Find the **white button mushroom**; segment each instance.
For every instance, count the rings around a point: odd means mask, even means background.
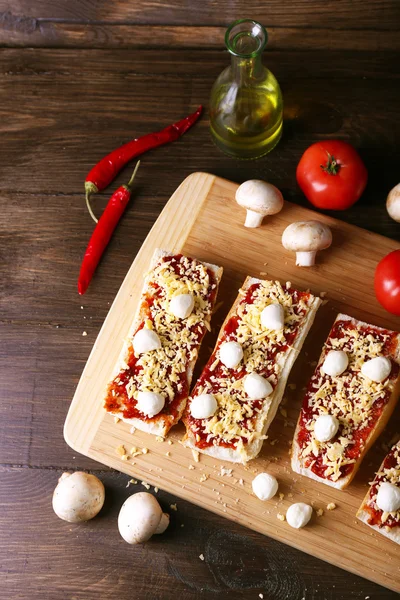
[[[171,314],[180,319],[185,319],[190,316],[193,311],[194,307],[194,299],[193,295],[189,293],[190,294],[180,294],[172,298],[169,305],[169,310]]]
[[[373,381],[378,383],[382,382],[390,375],[391,369],[391,362],[388,358],[384,357],[377,357],[372,359],[365,362],[364,363],[361,368],[361,373],[366,377]]]
[[[221,361],[227,368],[231,368],[233,369],[237,367],[243,358],[243,350],[241,345],[237,342],[232,341],[230,342],[226,342],[221,345],[219,351],[219,356]]]
[[[272,330],[279,330],[283,329],[284,325],[284,310],[282,306],[278,303],[272,303],[264,308],[261,313],[261,323],[262,327]]]
[[[73,472],[75,473],[64,472],[60,478],[53,495],[52,503],[54,511],[58,517],[68,522],[75,523],[89,520],[96,516],[103,506],[105,497],[105,491],[103,483],[93,475],[82,472]]]
[[[213,394],[203,394],[193,397],[190,403],[190,412],[194,419],[202,419],[209,418],[214,415],[218,407],[217,402]]]
[[[163,408],[165,404],[165,398],[161,394],[153,392],[149,392],[139,391],[137,399],[137,409],[145,415],[150,418],[158,414]]]
[[[261,180],[248,180],[240,185],[236,192],[236,202],[241,206],[247,210],[245,223],[245,227],[255,228],[260,226],[264,217],[268,215],[272,215],[281,211],[284,201],[281,192],[273,185]]]
[[[329,227],[322,223],[317,221],[301,221],[290,224],[284,231],[282,237],[282,243],[285,248],[296,252],[296,266],[311,266],[315,264],[315,258],[317,251],[328,248],[332,242],[332,235]]]
[[[389,193],[386,204],[387,211],[390,217],[395,221],[400,222],[400,184],[397,184]]]
[[[273,387],[267,379],[256,373],[251,373],[245,377],[244,384],[244,389],[248,397],[253,400],[258,399],[263,399],[271,394],[273,390]]]
[[[400,488],[395,485],[388,482],[384,482],[380,484],[377,495],[376,503],[379,509],[385,512],[394,512],[400,509]]]
[[[271,499],[277,493],[278,489],[278,483],[275,477],[267,473],[260,473],[253,479],[252,484],[253,493],[261,500],[264,501]]]
[[[145,353],[161,348],[161,342],[159,337],[156,332],[150,329],[142,328],[135,335],[133,339],[133,347],[136,354],[141,354]]]
[[[294,528],[298,529],[302,528],[307,525],[311,518],[313,510],[311,506],[307,504],[301,502],[292,504],[288,509],[286,513],[286,519],[289,525]]]
[[[153,534],[160,534],[164,532],[169,524],[169,515],[163,512],[158,502],[151,494],[144,492],[140,492],[130,496],[121,507],[118,518],[118,528],[121,535],[126,542],[130,544],[137,544],[145,542],[149,540]]]
[[[314,426],[314,435],[318,442],[326,442],[332,439],[336,434],[339,428],[339,423],[338,419],[334,416],[329,414],[322,414],[317,417]]]
[[[349,361],[348,357],[346,352],[339,350],[333,350],[328,352],[323,363],[322,368],[324,373],[330,376],[335,377],[343,373],[347,369]]]

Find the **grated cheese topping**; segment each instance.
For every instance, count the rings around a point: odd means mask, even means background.
[[[189,363],[196,360],[200,344],[206,330],[210,328],[210,322],[217,286],[209,269],[197,260],[179,255],[164,257],[147,276],[146,294],[142,296],[140,313],[143,319],[140,325],[129,340],[125,359],[121,361],[119,373],[110,386],[112,398],[112,408],[117,412],[135,407],[139,392],[155,392],[163,395],[166,401],[164,409],[155,418],[162,413],[170,413],[169,406],[178,395],[183,396],[188,388],[187,371]],[[161,342],[161,348],[140,355],[136,353],[132,341],[136,332],[142,328],[153,330],[158,334]],[[178,295],[191,293],[194,298],[194,309],[188,318],[182,319],[176,317],[168,310],[171,299]],[[137,408],[134,415],[123,414],[140,418],[141,414]],[[127,364],[133,359],[134,369]]]
[[[371,512],[378,516],[378,525],[389,527],[400,526],[400,509],[393,512],[387,512],[380,510],[376,503],[377,494],[379,487],[382,482],[387,482],[396,485],[400,488],[400,440],[391,450],[385,459],[381,468],[376,474],[375,478],[371,485],[369,496],[364,510],[369,508]]]
[[[325,344],[321,358],[311,381],[304,400],[300,421],[303,432],[299,440],[300,456],[305,459],[305,465],[321,477],[336,481],[345,476],[352,470],[363,450],[366,441],[390,396],[394,386],[393,376],[380,383],[373,382],[361,373],[361,368],[366,360],[388,354],[388,349],[395,333],[363,324],[356,326],[351,322],[338,320],[335,324]],[[322,414],[332,415],[339,420],[339,429],[337,435],[328,442],[319,442],[314,435],[315,420]],[[339,376],[328,376],[321,369],[325,356],[332,350],[342,350],[347,353],[349,360],[348,368]]]
[[[229,444],[244,453],[244,445],[260,438],[266,439],[262,432],[263,424],[272,403],[273,393],[264,399],[252,400],[244,392],[244,377],[250,373],[257,373],[268,379],[275,390],[287,356],[308,313],[314,297],[310,294],[284,287],[277,281],[263,281],[253,285],[247,290],[238,290],[241,298],[235,313],[226,325],[215,350],[193,391],[191,398],[201,394],[213,394],[218,404],[218,409],[211,418],[199,420],[187,416],[187,422],[195,436],[197,445],[218,445]],[[267,330],[262,327],[261,314],[264,308],[273,303],[279,303],[284,309],[285,321],[283,330]],[[225,341],[234,341],[241,344],[244,354],[243,359],[236,369],[229,369],[220,361],[219,349]]]

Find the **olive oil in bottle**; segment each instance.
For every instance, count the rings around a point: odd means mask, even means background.
[[[283,102],[280,87],[274,75],[262,64],[261,56],[267,42],[267,33],[263,26],[252,20],[235,21],[227,30],[225,40],[227,48],[231,55],[231,65],[222,72],[213,85],[210,101],[210,126],[213,139],[217,146],[227,154],[238,158],[251,159],[260,157],[272,150],[279,141],[282,131]]]

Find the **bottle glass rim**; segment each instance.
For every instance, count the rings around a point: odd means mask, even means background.
[[[260,23],[252,19],[239,19],[230,24],[225,33],[225,43],[228,50],[232,55],[243,58],[252,58],[258,56],[264,49],[267,43],[268,39],[267,29]],[[231,35],[234,29],[239,27],[242,25],[248,25],[248,34],[252,35],[253,39],[258,39],[258,47],[250,52],[242,52],[237,50],[232,42]],[[254,33],[254,29],[257,31],[258,35]],[[245,28],[242,33],[246,33]],[[232,40],[235,41],[236,37]]]

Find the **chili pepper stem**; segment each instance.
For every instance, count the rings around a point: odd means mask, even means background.
[[[128,183],[125,185],[124,186],[128,191],[132,191],[131,190],[133,183],[134,180],[141,161],[139,160],[136,165],[134,169],[133,173]]]
[[[85,195],[87,208],[92,219],[97,223],[98,221],[92,210],[90,203],[90,196],[98,192],[98,189],[96,185],[91,182],[86,181],[88,182],[85,182]]]

